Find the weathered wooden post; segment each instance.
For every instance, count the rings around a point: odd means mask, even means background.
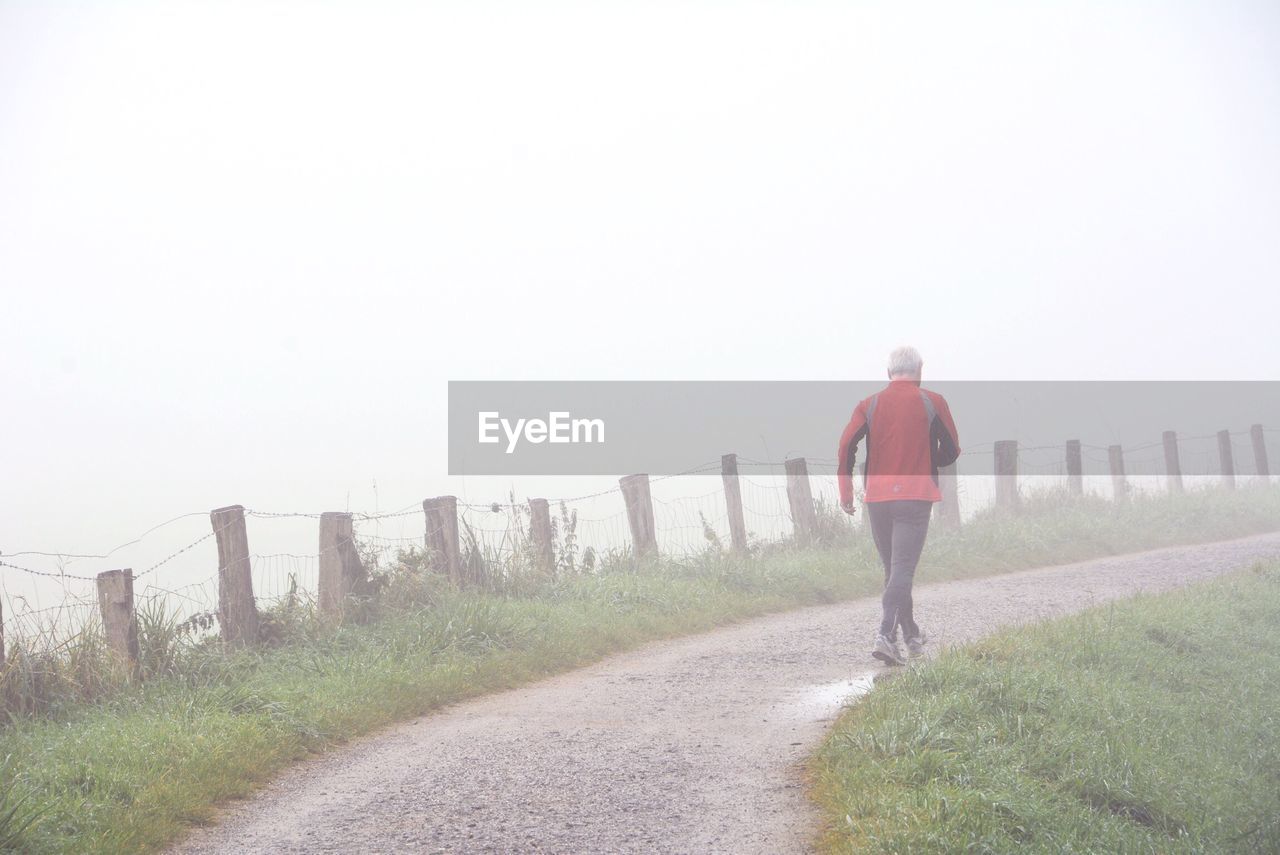
[[[457,500],[455,496],[441,496],[424,500],[423,505],[426,522],[424,541],[427,551],[431,555],[437,569],[445,573],[451,581],[459,585],[463,583],[457,509]]]
[[[736,551],[747,552],[747,538],[736,454],[724,454],[722,458],[722,475],[732,547]]]
[[[1228,489],[1235,489],[1235,475],[1232,444],[1229,430],[1218,431],[1217,437],[1223,486]]]
[[[549,502],[544,498],[529,498],[531,537],[534,548],[535,560],[540,571],[550,578],[555,578],[556,570]]]
[[[132,675],[137,667],[139,652],[138,625],[134,607],[133,584],[133,574],[131,569],[121,569],[99,573],[96,578],[97,593],[107,647],[115,658],[117,665]]]
[[[1118,501],[1126,499],[1129,493],[1128,485],[1126,481],[1122,445],[1115,444],[1108,447],[1108,457],[1113,489],[1113,496]]]
[[[1259,423],[1251,426],[1250,431],[1257,473],[1263,485],[1268,485],[1270,476],[1269,464],[1263,426]],[[0,648],[0,663],[2,660],[2,648]]]
[[[1176,431],[1163,431],[1162,437],[1167,477],[1167,484],[1170,493],[1183,493],[1183,483],[1180,462],[1179,449]]]
[[[352,514],[343,512],[325,512],[320,515],[319,536],[319,566],[318,597],[321,613],[341,617],[346,600],[366,578],[366,572],[360,559],[354,540]]]
[[[656,533],[649,478],[648,474],[633,474],[620,479],[619,483],[623,494],[634,549],[636,556],[649,556],[657,553]]]
[[[796,540],[801,543],[810,543],[815,538],[817,527],[817,519],[805,457],[784,460],[784,466],[787,482],[787,494]]]
[[[998,509],[1011,510],[1015,509],[1019,506],[1018,477],[1018,444],[1016,440],[1003,440],[994,442],[994,464],[996,483],[996,505]]]
[[[1083,494],[1083,475],[1082,448],[1080,440],[1076,439],[1066,440],[1065,449],[1065,458],[1067,473],[1067,483],[1069,492],[1074,495],[1079,496]]]
[[[259,617],[253,593],[247,535],[243,506],[233,505],[212,511],[211,516],[219,557],[219,620],[223,642],[247,645],[255,644],[259,637]]]

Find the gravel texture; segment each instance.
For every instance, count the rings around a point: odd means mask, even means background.
[[[656,643],[526,687],[476,699],[362,739],[293,767],[250,799],[229,807],[219,823],[196,831],[173,852],[548,852],[559,853],[666,852],[776,853],[806,851],[817,830],[817,815],[806,797],[800,764],[815,749],[843,702],[864,689],[882,668],[868,653],[880,607],[874,598],[777,614],[697,636]],[[1168,549],[985,578],[916,586],[916,619],[932,637],[930,648],[971,641],[1004,626],[1063,614],[1138,592],[1166,590],[1240,568],[1259,558],[1280,556],[1280,533],[1228,542]]]

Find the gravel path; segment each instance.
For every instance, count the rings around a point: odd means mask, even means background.
[[[174,852],[694,852],[771,853],[805,851],[818,819],[806,798],[798,765],[815,748],[845,698],[858,692],[881,667],[866,652],[879,607],[877,598],[774,615],[689,638],[660,642],[530,686],[470,701],[363,739],[292,768],[254,797],[229,809],[220,823],[197,831]],[[1241,567],[1259,558],[1280,556],[1280,533],[1229,542],[1176,548],[992,577],[916,587],[917,618],[938,644],[967,642],[1005,625],[1059,615],[1133,593],[1173,588]]]

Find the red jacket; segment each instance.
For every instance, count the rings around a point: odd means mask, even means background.
[[[945,399],[939,394],[920,388],[917,382],[906,380],[892,380],[886,388],[858,404],[840,439],[837,470],[841,503],[846,505],[852,501],[852,480],[857,445],[865,436],[867,440],[867,459],[864,471],[865,501],[922,500],[936,502],[941,498],[937,480],[938,468],[953,463],[959,455],[958,434]]]

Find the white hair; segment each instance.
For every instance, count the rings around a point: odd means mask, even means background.
[[[903,375],[918,377],[921,373],[923,361],[919,353],[913,346],[902,346],[893,350],[889,355],[888,368],[889,375]]]

